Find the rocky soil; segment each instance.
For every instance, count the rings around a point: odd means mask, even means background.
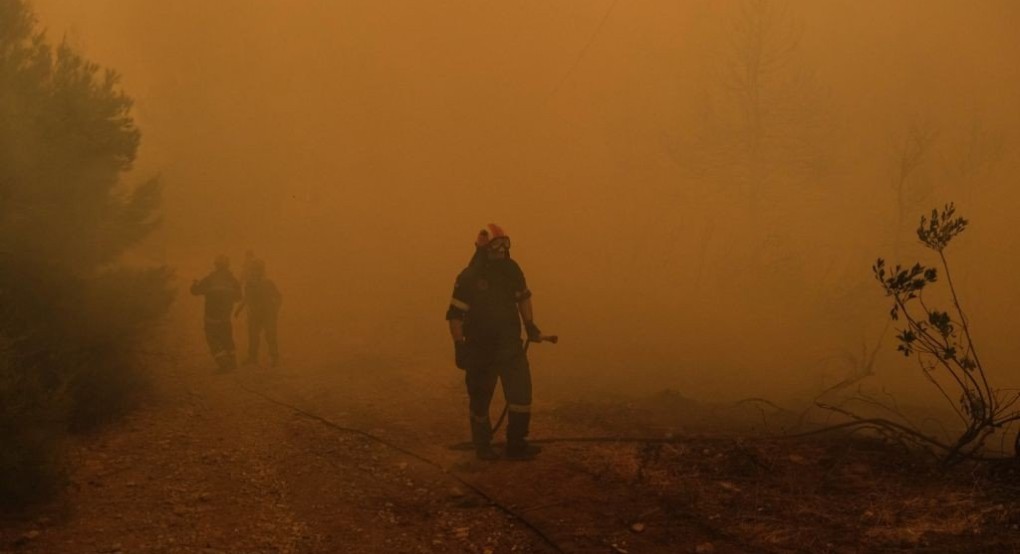
[[[153,396],[127,419],[71,444],[72,473],[66,495],[56,503],[0,520],[0,552],[23,553],[213,553],[396,552],[405,553],[594,552],[1015,552],[1020,550],[1020,507],[1013,469],[976,468],[942,474],[926,460],[881,443],[847,436],[787,441],[767,439],[759,432],[718,429],[719,414],[671,393],[629,402],[586,403],[543,397],[540,374],[533,438],[550,439],[538,460],[481,462],[457,446],[466,439],[465,401],[460,375],[452,370],[361,359],[325,364],[290,362],[278,368],[248,367],[226,375],[215,374],[200,355],[157,372]],[[661,442],[562,440],[576,437],[654,437]]]

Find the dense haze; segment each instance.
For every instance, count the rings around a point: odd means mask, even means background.
[[[368,357],[456,372],[443,316],[455,275],[467,263],[477,229],[493,221],[507,229],[535,296],[536,322],[563,342],[532,353],[538,387],[556,381],[560,395],[673,388],[700,397],[809,395],[853,370],[833,356],[874,344],[886,323],[888,306],[869,269],[876,257],[931,260],[912,233],[921,214],[952,200],[973,225],[948,251],[985,363],[996,381],[1015,384],[1020,343],[1010,322],[1018,302],[1015,273],[1020,246],[1014,232],[1020,129],[1020,7],[1013,1],[778,2],[757,13],[754,2],[636,0],[523,2],[348,0],[246,1],[35,0],[37,14],[51,41],[63,38],[89,58],[122,74],[143,138],[135,179],[160,175],[164,186],[164,226],[137,253],[143,260],[176,266],[181,286],[207,272],[216,253],[227,252],[238,266],[246,248],[263,257],[285,296],[280,337],[285,358],[338,364],[338,371],[364,371],[352,360]],[[170,333],[192,338],[200,351],[200,304],[181,288]],[[877,372],[886,381],[922,387],[912,363],[895,354],[890,331]]]

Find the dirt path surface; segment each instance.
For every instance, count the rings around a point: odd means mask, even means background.
[[[65,500],[26,519],[5,522],[0,530],[0,552],[207,552],[473,552],[695,552],[1015,552],[1020,544],[1020,511],[1010,490],[992,487],[976,475],[967,480],[937,474],[914,458],[900,457],[880,445],[843,440],[790,443],[765,442],[717,433],[695,434],[699,414],[679,396],[664,395],[640,405],[536,402],[535,438],[613,436],[685,437],[680,442],[550,442],[538,459],[530,462],[479,462],[468,452],[449,448],[467,438],[462,376],[409,362],[356,359],[325,365],[290,363],[280,368],[243,368],[229,375],[215,375],[194,355],[195,363],[180,363],[157,375],[154,398],[131,416],[74,446],[72,483]],[[378,439],[342,430],[335,426],[362,430]]]
[[[213,375],[204,369],[177,373],[160,380],[158,403],[148,406],[79,448],[69,501],[72,511],[62,515],[46,515],[15,537],[5,536],[5,544],[26,552],[375,552],[546,551],[533,535],[442,472],[370,440],[338,432],[242,390],[241,386],[279,389],[278,376],[239,371],[232,375]]]

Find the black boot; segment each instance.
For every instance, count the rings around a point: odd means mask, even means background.
[[[492,449],[491,444],[491,424],[487,416],[478,417],[471,413],[471,428],[472,442],[475,447],[476,457],[481,460],[494,460],[499,458],[499,454]]]
[[[530,418],[530,412],[520,412],[512,411],[508,413],[507,434],[507,445],[506,454],[509,459],[518,460],[528,460],[533,458],[541,451],[540,447],[529,444],[526,438],[529,432]]]

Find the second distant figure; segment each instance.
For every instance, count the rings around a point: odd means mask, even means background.
[[[194,281],[191,287],[191,294],[205,297],[205,313],[204,328],[209,348],[221,370],[227,371],[236,367],[235,351],[230,314],[232,307],[241,298],[241,286],[230,270],[229,258],[220,254],[214,261],[214,271],[200,281]]]
[[[279,362],[279,354],[277,338],[277,323],[279,310],[282,302],[282,297],[275,283],[267,278],[265,264],[262,260],[255,259],[251,262],[250,269],[244,284],[244,298],[242,303],[235,312],[235,316],[240,315],[241,310],[247,310],[247,322],[249,343],[246,364],[254,364],[258,362],[258,353],[262,336],[264,333],[272,365],[276,366]]]

